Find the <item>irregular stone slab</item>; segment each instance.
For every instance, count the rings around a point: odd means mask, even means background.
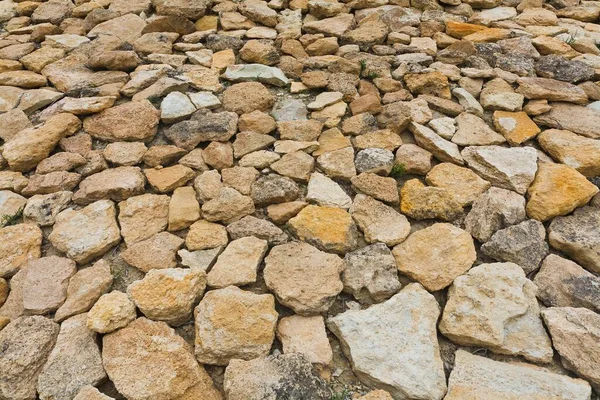
[[[319,313],[327,311],[332,304],[335,298],[344,288],[339,274],[344,270],[344,263],[339,256],[323,252],[304,242],[291,242],[286,244],[273,247],[265,260],[264,277],[267,287],[276,295],[279,302],[284,305],[291,308],[298,314],[307,315]]]
[[[36,396],[37,379],[54,345],[59,332],[59,325],[42,316],[28,316],[18,318],[8,324],[5,328],[0,331],[0,346],[3,350],[0,354],[0,396],[12,400],[34,400]]]
[[[54,116],[47,120],[43,125],[22,130],[5,143],[2,155],[6,160],[13,171],[19,171],[24,172],[32,170],[41,161],[49,156],[60,140],[77,132],[81,127],[81,121],[76,117],[71,114],[63,113]]]
[[[175,188],[170,200],[168,218],[169,218],[168,227],[168,231],[177,231],[187,228],[200,218],[200,206],[198,202],[194,188],[189,186]]]
[[[219,256],[216,262],[210,271],[207,277],[208,286],[222,288],[232,285],[241,286],[256,282],[258,269],[259,266],[268,249],[268,245],[267,241],[250,236],[233,240]]]
[[[553,254],[549,254],[543,261],[540,269],[533,280],[538,289],[537,296],[547,307],[576,307],[586,308],[598,312],[600,309],[600,294],[596,288],[600,285],[600,278],[590,273],[577,264],[571,261]]]
[[[542,311],[542,316],[552,338],[553,345],[561,356],[562,364],[568,369],[575,372],[579,376],[587,380],[595,388],[600,388],[600,370],[599,366],[600,344],[597,339],[600,332],[600,316],[593,311],[583,308],[559,307],[552,307]]]
[[[520,222],[526,219],[525,204],[525,198],[514,192],[509,190],[492,187],[474,201],[471,210],[467,215],[465,219],[465,229],[475,238],[481,242],[487,242],[492,236],[497,231]]]
[[[277,203],[283,203],[295,200],[300,194],[300,188],[292,179],[275,174],[258,176],[257,180],[251,185],[251,195],[252,199],[257,206],[262,206]]]
[[[73,400],[115,400],[111,397],[107,396],[103,394],[94,387],[90,385],[82,387],[78,394],[74,398]]]
[[[24,315],[24,311],[22,293],[22,285],[26,275],[26,266],[20,270],[10,279],[9,286],[10,290],[4,304],[0,308],[0,320],[5,323],[20,317]]]
[[[206,276],[205,271],[175,268],[155,269],[149,271],[143,279],[131,283],[127,288],[127,292],[135,304],[146,317],[156,321],[163,321],[174,326],[183,324],[191,319],[193,308],[204,293],[206,285]]]
[[[404,183],[400,193],[401,196],[400,209],[402,213],[412,218],[420,220],[436,218],[448,221],[452,221],[463,215],[463,207],[451,192],[445,188],[426,186],[418,179],[412,179]]]
[[[566,130],[548,129],[541,133],[538,137],[538,141],[544,150],[554,159],[575,169],[586,177],[594,177],[600,175],[600,140],[596,140],[583,137]]]
[[[165,136],[177,146],[189,151],[193,150],[199,143],[207,141],[227,141],[236,133],[238,120],[238,115],[233,112],[223,112],[215,113],[198,111],[194,115],[191,120],[179,122],[173,125],[165,131]]]
[[[417,144],[431,153],[442,162],[451,162],[460,165],[464,164],[463,158],[457,145],[443,138],[429,128],[419,124],[412,122],[409,127],[415,138]]]
[[[526,207],[527,213],[531,217],[543,221],[549,220],[557,216],[568,214],[578,207],[582,206],[588,203],[594,195],[600,191],[597,186],[588,181],[584,176],[571,167],[562,164],[542,163],[539,168],[534,181],[528,190],[529,200]]]
[[[548,255],[549,248],[546,242],[546,233],[544,225],[540,222],[535,220],[528,220],[498,231],[481,247],[482,252],[495,260],[514,263],[522,267],[527,275],[538,269],[540,262]]]
[[[38,379],[38,390],[40,399],[45,400],[74,398],[81,388],[87,385],[96,385],[103,381],[106,377],[99,348],[96,341],[96,333],[88,329],[86,325],[87,314],[80,314],[63,322],[54,347]]]
[[[586,137],[596,139],[600,139],[600,112],[592,108],[580,106],[568,103],[560,102],[550,104],[552,108],[549,112],[535,117],[534,120],[538,125],[547,126],[553,128],[567,130]]]
[[[596,273],[600,273],[600,234],[597,228],[600,223],[600,209],[589,207],[585,207],[575,211],[571,216],[555,218],[549,226],[549,242],[552,247],[567,254],[573,259],[592,272]]]
[[[495,263],[493,264],[482,264],[473,268],[463,276],[457,278],[449,289],[448,298],[439,327],[440,332],[456,343],[467,346],[482,346],[501,354],[520,355],[531,361],[547,363],[552,360],[553,352],[550,340],[543,326],[539,313],[539,307],[535,296],[536,286],[527,279],[522,268],[512,263]]]
[[[346,266],[342,274],[342,279],[344,286],[344,291],[353,295],[359,302],[368,304],[381,302],[389,298],[400,290],[401,285],[398,279],[396,261],[388,247],[382,243],[377,243],[346,254],[344,259]]]
[[[297,396],[317,400],[329,400],[332,395],[328,386],[313,368],[310,362],[300,354],[284,354],[280,355],[273,355],[248,361],[238,360],[232,360],[225,372],[224,381],[224,389],[228,400],[241,400],[259,398],[293,398]]]
[[[591,389],[588,383],[584,381],[553,373],[543,368],[527,364],[504,363],[471,354],[463,350],[457,350],[455,357],[455,364],[449,379],[448,390],[445,400],[481,399],[486,398],[500,398],[508,400],[534,399],[581,400],[590,399]]]
[[[143,194],[146,180],[140,168],[138,167],[123,166],[121,167],[106,169],[98,173],[89,176],[82,181],[79,186],[79,190],[72,196],[75,203],[84,205],[99,200],[112,200],[117,202],[125,200],[130,197]]]
[[[359,193],[361,192],[383,202],[397,204],[399,201],[399,194],[396,180],[389,177],[382,177],[378,175],[370,173],[363,173],[351,179],[352,187]]]
[[[354,152],[352,147],[346,147],[341,149],[327,152],[324,153],[317,158],[317,164],[320,170],[321,170],[329,177],[333,179],[337,179],[349,181],[356,175],[356,168],[354,162]]]
[[[322,316],[305,317],[297,315],[293,315],[281,319],[277,327],[277,337],[281,341],[284,353],[298,353],[303,355],[309,362],[323,365],[327,365],[331,363],[333,357],[332,350],[327,335],[324,320]]]
[[[221,225],[203,220],[199,220],[191,226],[186,237],[186,247],[190,250],[194,251],[197,250],[204,250],[227,245],[228,239],[226,228]]]
[[[217,256],[223,251],[223,246],[212,249],[188,252],[188,250],[183,249],[178,251],[178,254],[181,259],[181,264],[190,268],[205,271],[207,271],[216,261]]]
[[[67,209],[57,215],[53,231],[48,238],[55,247],[80,264],[84,264],[103,254],[118,243],[121,238],[116,219],[116,210],[114,204],[106,199],[91,204],[79,210]]]
[[[176,254],[183,244],[184,240],[168,232],[161,232],[154,235],[148,239],[133,243],[124,251],[121,254],[122,259],[130,265],[138,269],[143,272],[148,272],[154,269],[172,268],[176,266]]]
[[[270,244],[283,244],[289,240],[289,235],[268,220],[258,218],[251,216],[246,216],[240,220],[230,224],[227,227],[227,231],[232,240],[236,240],[245,237],[252,236],[256,238],[265,240]]]
[[[535,149],[529,147],[517,148],[508,148],[497,146],[472,146],[464,149],[461,153],[467,163],[475,172],[495,186],[515,191],[520,194],[524,194],[534,179],[537,169],[537,153]]]
[[[184,185],[195,177],[195,172],[190,168],[180,164],[178,164],[173,166],[164,168],[159,168],[145,169],[144,172],[149,183],[152,188],[159,193],[167,193],[171,192],[175,189]]]
[[[353,27],[355,23],[354,16],[351,14],[343,13],[331,18],[326,18],[319,20],[304,23],[302,27],[307,33],[322,33],[328,36],[334,36],[338,37],[342,36],[345,32]]]
[[[191,347],[165,323],[152,321],[142,317],[137,319],[126,327],[103,337],[102,357],[106,372],[118,391],[129,399],[138,400],[185,398],[184,394],[193,387],[201,385],[205,392],[206,398],[221,399],[220,395],[213,387],[209,376],[194,358]],[[144,375],[139,375],[139,366],[144,366]]]
[[[528,99],[544,99],[550,101],[581,103],[586,103],[588,98],[584,90],[577,86],[569,83],[547,78],[541,78],[526,77],[518,79],[519,86],[516,92],[524,95]]]
[[[269,294],[260,295],[245,291],[233,286],[225,288],[209,291],[204,297],[195,310],[195,327],[196,331],[195,344],[195,351],[196,359],[201,363],[205,364],[228,365],[231,359],[249,360],[257,357],[266,356],[269,352],[275,336],[275,328],[278,316],[275,307],[274,297]]]
[[[452,142],[461,146],[471,146],[475,145],[479,146],[484,145],[497,145],[505,142],[506,140],[503,136],[492,129],[479,117],[473,114],[464,112],[456,118],[457,127],[457,131],[452,137]]]
[[[235,112],[240,115],[252,112],[256,110],[267,112],[271,110],[275,101],[274,97],[264,85],[258,82],[243,82],[232,85],[223,92],[222,99],[223,108],[227,111]]]
[[[160,113],[148,100],[128,102],[117,106],[112,107],[92,116],[86,118],[83,126],[85,131],[93,137],[102,140],[111,142],[126,141],[147,141],[152,139],[156,133],[160,118]]]
[[[389,246],[393,246],[403,241],[410,234],[410,224],[405,216],[401,214],[391,207],[384,204],[368,196],[361,194],[357,194],[352,205],[349,210],[352,217],[358,226],[363,232],[366,242],[371,243],[382,242]]]
[[[141,36],[143,30],[146,25],[145,21],[137,15],[133,14],[125,14],[125,15],[100,23],[88,32],[88,37],[95,37],[105,35],[115,36],[125,42],[132,43]]]
[[[463,206],[471,205],[477,198],[492,185],[480,177],[472,171],[467,168],[461,167],[451,163],[442,163],[437,165],[428,172],[426,176],[426,182],[430,185],[447,189],[459,202]]]
[[[470,269],[476,259],[476,253],[473,241],[469,234],[461,229],[446,223],[438,223],[418,231],[409,236],[405,241],[394,248],[393,253],[399,271],[418,281],[426,288],[431,291],[440,290],[450,285],[455,279]]]
[[[100,260],[91,267],[79,270],[69,279],[66,295],[66,300],[55,313],[54,320],[60,322],[74,315],[87,312],[103,294],[107,292],[112,284],[113,278],[109,265],[105,260]]]
[[[228,66],[225,72],[220,76],[223,78],[235,82],[247,82],[256,81],[281,87],[285,87],[289,84],[289,80],[282,71],[278,68],[260,64],[239,64],[237,65]]]
[[[418,284],[410,284],[386,302],[372,306],[365,310],[350,310],[328,319],[328,328],[340,339],[344,353],[351,361],[354,371],[362,382],[372,387],[378,388],[385,387],[396,399],[417,398],[431,400],[440,400],[446,391],[446,382],[436,334],[436,324],[439,313],[439,306],[434,297]]]
[[[22,212],[28,199],[24,197],[11,191],[5,190],[0,190],[0,216],[12,216],[21,212]]]
[[[535,137],[540,132],[540,128],[533,122],[525,112],[511,112],[498,110],[494,112],[493,118],[495,127],[507,140],[512,146],[517,146]]]
[[[29,314],[37,314],[42,315],[57,310],[64,302],[66,298],[69,279],[76,273],[76,265],[74,261],[66,258],[54,256],[50,256],[28,261],[26,275],[22,285],[24,310]]]
[[[226,223],[234,222],[246,216],[251,214],[255,211],[255,207],[251,197],[242,195],[234,189],[225,187],[220,189],[219,194],[217,197],[204,203],[202,207],[203,218],[209,221],[215,222],[220,221]]]
[[[301,210],[297,215],[288,221],[288,225],[293,233],[301,240],[311,244],[322,250],[342,254],[355,249],[358,245],[358,233],[357,228],[349,213],[339,208],[309,205]]]
[[[115,291],[102,295],[88,313],[86,323],[88,328],[99,333],[109,333],[126,326],[132,321],[136,319],[136,310],[135,305],[126,294],[118,291]]]
[[[336,207],[348,209],[352,203],[352,199],[346,193],[335,181],[320,173],[313,172],[308,183],[307,194],[307,200],[312,201],[321,206]]]
[[[12,276],[22,268],[29,260],[41,257],[42,232],[36,225],[30,224],[17,224],[17,225],[5,227],[0,229],[0,277]]]
[[[118,204],[119,208],[119,222],[125,242],[129,245],[136,242],[150,238],[155,234],[164,230],[168,223],[169,201],[169,197],[165,195],[158,195],[146,193],[139,196],[132,197]]]

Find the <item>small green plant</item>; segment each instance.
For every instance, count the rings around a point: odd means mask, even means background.
[[[391,173],[390,171],[390,176],[394,178],[398,178],[406,174],[406,168],[405,164],[401,163],[396,163],[392,168]]]
[[[14,214],[10,215],[4,215],[1,217],[0,224],[3,227],[15,225],[21,221],[22,220],[24,207],[20,207]]]
[[[331,400],[351,400],[350,394],[351,395],[350,391],[346,388],[345,387],[342,391],[338,392],[336,392],[331,396]]]
[[[362,75],[366,69],[367,67],[367,61],[366,59],[362,59],[359,61],[360,65],[360,74]]]
[[[375,79],[379,77],[379,74],[377,72],[373,71],[369,71],[365,76],[366,78],[371,80]]]

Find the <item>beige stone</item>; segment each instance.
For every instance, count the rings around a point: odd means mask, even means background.
[[[219,256],[216,262],[210,271],[207,278],[208,285],[212,287],[222,288],[232,285],[241,286],[256,282],[258,269],[268,249],[268,241],[249,236],[233,240]]]
[[[282,343],[284,353],[299,353],[303,355],[312,363],[327,365],[331,363],[333,358],[332,350],[328,340],[325,328],[325,324],[322,316],[305,317],[298,315],[281,318],[277,327],[277,337]]]
[[[228,237],[226,228],[222,225],[204,220],[200,220],[191,225],[191,226],[185,240],[186,246],[188,250],[192,251],[209,249],[224,246],[228,243]]]
[[[155,234],[162,231],[166,228],[168,223],[169,203],[169,197],[165,195],[158,195],[147,193],[142,195],[132,197],[119,203],[119,222],[124,240],[128,245],[149,238]]]
[[[168,228],[169,231],[177,231],[188,227],[200,218],[200,206],[196,198],[196,193],[193,187],[189,186],[176,188],[174,191],[169,204],[168,219],[169,217]]]
[[[435,166],[426,176],[426,180],[429,185],[442,188],[447,189],[463,207],[470,205],[483,193],[492,186],[490,183],[480,177],[468,168],[460,167],[450,163],[442,163]]]
[[[118,291],[114,291],[109,293],[102,295],[90,310],[87,315],[87,327],[91,330],[98,333],[109,333],[126,326],[136,318],[136,311],[135,304],[129,298],[127,294]]]

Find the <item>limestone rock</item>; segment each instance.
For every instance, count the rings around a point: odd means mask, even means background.
[[[142,317],[136,320],[126,327],[103,337],[103,346],[102,353],[103,363],[110,380],[114,383],[117,390],[131,400],[169,399],[178,398],[185,399],[185,394],[191,389],[198,386],[205,391],[206,398],[221,399],[219,394],[212,385],[211,379],[201,366],[194,359],[191,347],[165,323],[152,321]],[[139,366],[144,366],[144,374],[139,374]]]
[[[102,200],[91,204],[80,210],[67,209],[57,215],[53,231],[48,238],[55,247],[80,264],[84,264],[103,254],[118,243],[121,238],[116,219],[116,212],[113,202],[106,200]]]
[[[408,237],[405,241],[394,248],[393,253],[399,271],[418,281],[426,288],[431,291],[440,290],[450,285],[455,279],[470,269],[476,258],[475,248],[472,239],[468,233],[450,224],[444,223],[438,223],[414,233]]]
[[[159,193],[168,193],[179,187],[184,185],[195,177],[194,171],[190,168],[180,164],[178,164],[170,167],[162,168],[145,169],[144,172],[149,184]]]
[[[545,163],[540,166],[535,178],[531,186],[528,190],[529,198],[526,209],[529,216],[542,221],[546,221],[554,217],[568,214],[578,207],[586,204],[600,189],[591,183],[582,175],[574,169],[568,166],[561,164],[555,164]]]
[[[219,221],[226,223],[234,222],[247,215],[251,214],[255,211],[255,207],[252,198],[243,195],[234,189],[225,187],[220,190],[217,197],[204,203],[202,210],[203,216],[206,220],[214,222]]]
[[[200,218],[200,206],[196,198],[195,190],[189,186],[181,187],[175,189],[169,203],[169,207],[168,218],[169,218],[168,227],[168,231],[177,231],[188,227]]]
[[[151,320],[167,322],[171,325],[181,325],[191,319],[193,308],[198,300],[203,295],[206,284],[206,275],[203,271],[177,268],[169,268],[167,269],[154,269],[149,271],[143,279],[134,282],[128,286],[127,291],[132,300],[144,315]]]
[[[600,222],[600,212],[597,208],[587,207],[574,211],[573,215],[555,218],[550,225],[549,230],[549,242],[552,247],[567,254],[573,259],[592,272],[596,273],[600,273],[600,235],[596,228]]]
[[[103,294],[107,292],[112,284],[113,278],[109,265],[105,260],[100,260],[91,267],[79,270],[69,279],[65,301],[56,312],[54,317],[55,321],[60,322],[74,315],[87,312]]]
[[[568,369],[573,371],[579,376],[587,380],[595,388],[600,387],[600,375],[598,361],[600,346],[596,338],[600,330],[600,316],[596,313],[585,308],[553,307],[542,311],[543,318],[552,338],[552,343],[560,355],[563,365]]]
[[[232,223],[227,226],[227,231],[232,240],[236,240],[245,237],[253,237],[265,240],[270,244],[276,245],[286,243],[289,239],[289,235],[272,223],[265,219],[262,219],[251,216],[246,216],[240,220]]]
[[[249,360],[257,357],[266,356],[269,352],[275,336],[275,328],[278,316],[275,310],[274,297],[269,294],[260,295],[245,291],[233,286],[225,288],[209,291],[204,297],[196,309],[195,314],[196,325],[195,350],[196,357],[199,362],[205,364],[228,365],[231,359]]]
[[[592,177],[600,175],[600,141],[583,137],[566,130],[548,129],[541,133],[538,137],[538,141],[544,150],[554,159],[575,169],[586,177]]]
[[[328,340],[324,321],[322,316],[305,317],[297,315],[293,315],[281,319],[277,327],[277,337],[282,343],[284,354],[293,353],[298,353],[303,355],[309,362],[323,365],[327,365],[331,363],[333,356],[331,347]]]
[[[28,316],[18,318],[8,324],[5,328],[0,331],[0,345],[3,350],[0,354],[0,396],[7,399],[17,399],[32,400],[36,398],[37,379],[41,372],[56,341],[59,331],[59,325],[42,316]]]
[[[327,400],[331,398],[331,391],[323,379],[319,377],[309,361],[302,354],[285,354],[281,355],[273,355],[248,361],[238,360],[232,360],[225,372],[224,381],[224,389],[228,400],[239,400],[259,398],[308,398],[316,400]]]
[[[439,307],[434,297],[417,284],[410,284],[386,302],[372,306],[365,310],[350,310],[328,319],[328,327],[341,341],[342,349],[351,362],[355,373],[364,383],[376,388],[385,387],[395,398],[417,398],[433,400],[442,398],[446,390],[444,370],[436,334],[436,324],[439,313]]]
[[[351,198],[346,193],[335,181],[320,173],[314,172],[311,176],[308,185],[307,200],[312,201],[321,206],[336,207],[345,209],[349,208],[352,202]]]
[[[64,302],[66,298],[69,278],[75,274],[76,270],[75,262],[69,259],[55,256],[49,256],[31,260],[28,263],[25,277],[22,286],[23,306],[25,311],[29,314],[37,314],[42,315],[57,310]]]
[[[522,267],[527,275],[538,269],[540,262],[545,258],[548,253],[549,248],[546,242],[546,232],[543,224],[535,220],[528,220],[498,231],[481,247],[482,252],[495,260],[514,263]]]
[[[172,268],[176,266],[176,253],[183,244],[184,240],[168,232],[160,232],[147,239],[130,244],[126,250],[121,253],[121,256],[124,261],[143,272],[148,272],[154,269]]]
[[[0,277],[12,276],[24,266],[29,260],[41,257],[42,232],[37,226],[30,224],[17,224],[17,225],[5,227],[0,229]]]
[[[238,114],[250,113],[256,110],[263,111],[270,111],[274,103],[274,98],[265,86],[258,82],[245,82],[235,84],[225,90],[222,97],[223,108],[227,111],[235,112]]]
[[[533,280],[538,289],[537,296],[547,307],[576,307],[587,308],[597,312],[600,310],[600,295],[596,289],[600,283],[600,279],[587,271],[577,264],[571,261],[553,254],[549,254],[543,261],[540,269]]]
[[[98,200],[111,200],[119,202],[127,199],[130,197],[143,194],[144,191],[145,179],[139,167],[124,167],[110,169],[106,169],[96,174],[91,175],[83,180],[79,185],[79,189],[73,196],[73,201],[79,204],[88,204]]]
[[[309,205],[301,210],[297,215],[288,221],[288,225],[293,233],[301,240],[312,244],[322,250],[336,253],[343,254],[356,248],[358,244],[358,231],[349,213],[339,208]]]
[[[396,180],[389,177],[382,177],[378,175],[370,173],[363,173],[351,179],[351,181],[353,188],[358,191],[370,196],[378,200],[388,203],[393,203],[397,204],[399,201],[399,194]]]
[[[368,196],[361,194],[357,194],[349,211],[352,217],[365,236],[365,240],[370,243],[382,242],[389,246],[393,246],[403,241],[410,234],[410,224],[405,216],[399,213],[394,209]]]
[[[492,187],[475,200],[470,211],[465,218],[465,228],[473,237],[481,242],[487,242],[496,231],[518,223],[526,219],[525,204],[525,198],[512,191],[509,190]]]
[[[203,220],[199,220],[191,226],[186,238],[186,247],[192,251],[209,249],[226,245],[228,242],[227,230],[221,225]]]
[[[461,165],[465,163],[457,145],[443,138],[432,130],[420,124],[412,122],[409,127],[415,138],[417,144],[426,150],[430,152],[441,161],[446,162],[450,162]]]
[[[126,326],[136,318],[136,310],[135,305],[126,294],[118,291],[114,291],[109,293],[102,295],[88,313],[86,323],[88,328],[99,333],[109,333]]]
[[[123,238],[128,245],[149,238],[155,234],[164,230],[168,224],[169,202],[169,197],[165,195],[158,195],[146,193],[139,196],[135,196],[119,203],[119,223],[121,227]]]
[[[525,112],[511,112],[498,110],[494,112],[494,124],[496,128],[507,140],[511,145],[516,146],[521,144],[535,137],[540,132],[540,128],[533,122]]]
[[[501,135],[492,129],[479,117],[473,114],[465,112],[459,115],[456,119],[457,127],[457,131],[452,137],[451,141],[456,144],[463,146],[476,146],[496,145],[505,142],[505,138]]]
[[[249,64],[244,64],[228,66],[222,77],[225,79],[235,82],[248,82],[255,81],[276,86],[284,87],[289,84],[289,80],[281,69],[265,65],[261,63],[247,63]],[[253,60],[245,60],[248,61],[255,61]]]
[[[344,269],[344,263],[339,256],[323,252],[308,244],[300,242],[293,242],[273,247],[265,260],[264,277],[267,287],[276,295],[279,302],[286,306],[291,308],[298,314],[306,315],[324,312],[329,309],[335,298],[344,289],[340,276]]]
[[[427,183],[430,185],[447,189],[460,203],[463,207],[471,204],[492,185],[467,168],[457,166],[451,163],[442,163],[437,165],[428,172],[426,176]]]
[[[216,262],[210,271],[207,277],[208,286],[222,288],[232,285],[241,286],[256,282],[258,268],[268,249],[268,242],[264,240],[250,236],[233,240],[219,256]]]
[[[507,148],[496,146],[472,146],[464,149],[461,154],[472,169],[486,180],[490,182],[495,186],[515,191],[520,194],[524,194],[532,183],[537,170],[537,153],[535,149],[526,147],[522,148]]]
[[[400,205],[400,209],[403,214],[415,219],[425,219],[438,218],[446,221],[450,221],[454,220],[463,214],[463,207],[451,192],[446,188],[426,186],[417,179],[411,179],[404,184],[400,193],[401,198]]]
[[[494,397],[509,400],[515,400],[527,398],[551,398],[559,400],[582,400],[590,398],[591,390],[588,383],[584,381],[553,373],[548,370],[527,364],[504,363],[471,354],[463,350],[458,350],[455,356],[455,366],[449,378],[446,400],[460,400],[468,398],[476,399]]]
[[[114,399],[103,394],[94,387],[90,385],[85,385],[87,386],[82,387],[78,394],[74,398],[73,400],[114,400]]]
[[[251,191],[251,197],[255,204],[259,206],[263,205],[288,202],[297,199],[300,193],[300,189],[298,186],[292,179],[275,174],[271,174],[267,175],[259,176],[256,181],[252,184]]]
[[[551,111],[535,117],[534,120],[537,124],[547,126],[558,129],[564,129],[589,138],[596,139],[600,138],[600,131],[597,124],[600,122],[600,112],[592,108],[561,102],[551,103]]]
[[[468,346],[482,346],[501,354],[521,355],[527,359],[536,362],[550,362],[553,354],[550,340],[542,324],[537,301],[535,297],[536,286],[526,278],[522,268],[512,263],[498,263],[494,264],[483,264],[473,268],[463,276],[457,278],[449,290],[448,299],[439,327],[441,333],[457,343]]]
[[[99,348],[96,341],[96,333],[88,329],[86,325],[86,314],[81,314],[70,318],[62,323],[55,345],[38,379],[38,390],[40,399],[46,400],[62,398],[73,398],[85,385],[96,385],[103,381],[106,377]]]
[[[153,138],[156,133],[160,114],[149,101],[134,101],[109,108],[84,120],[84,130],[93,137],[99,139],[112,142],[123,141],[147,141]]]

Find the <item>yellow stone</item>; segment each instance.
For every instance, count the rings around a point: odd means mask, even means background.
[[[494,123],[496,130],[504,136],[511,145],[516,146],[533,138],[542,130],[535,124],[525,112],[521,112],[495,111],[493,117]]]
[[[546,221],[558,216],[567,214],[571,212],[575,209],[588,203],[595,194],[600,190],[575,169],[563,164],[543,163],[539,167],[534,181],[528,190],[529,198],[526,209],[528,215],[532,218],[542,221]]]
[[[235,54],[232,49],[227,49],[214,53],[212,59],[212,65],[211,63],[212,68],[221,71],[225,70],[227,67],[235,64]]]
[[[324,251],[339,253],[345,253],[351,251],[357,247],[357,229],[349,213],[343,209],[332,207],[321,207],[313,205],[309,205],[301,210],[294,218],[290,219],[288,223],[294,234],[301,240],[309,243]]]
[[[509,38],[511,35],[511,31],[507,29],[495,28],[486,28],[486,29],[473,33],[464,37],[464,39],[477,43],[488,42],[496,42],[496,41]]]
[[[447,21],[446,26],[446,33],[451,36],[457,38],[464,38],[464,37],[477,32],[487,29],[487,27],[485,26],[453,21]]]
[[[421,74],[406,74],[404,77],[405,83],[412,94],[419,94],[430,95],[447,99],[451,99],[451,94],[447,77],[439,71],[430,72]]]
[[[218,26],[218,16],[214,15],[207,15],[197,20],[195,24],[198,31],[217,30]]]
[[[313,157],[319,156],[327,152],[337,150],[351,146],[351,142],[347,137],[342,134],[340,130],[336,128],[332,128],[321,133],[318,139],[319,144],[319,148],[312,153]]]

